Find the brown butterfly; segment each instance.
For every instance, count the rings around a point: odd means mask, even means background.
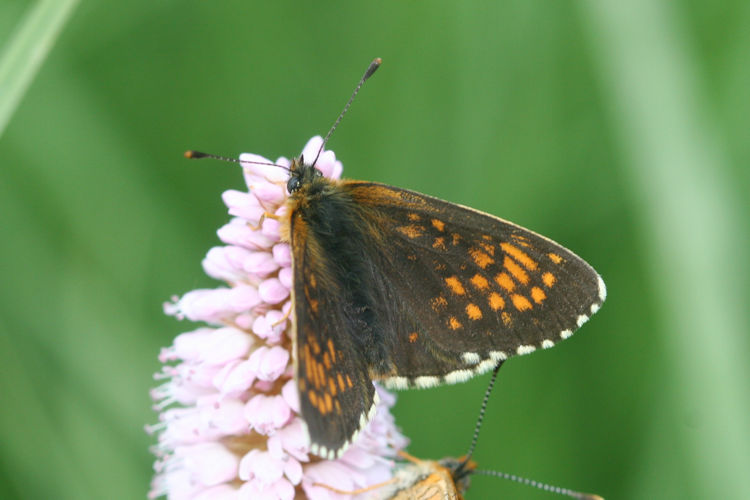
[[[296,372],[302,415],[309,431],[312,452],[326,458],[339,457],[374,414],[377,401],[373,380],[396,389],[462,382],[477,374],[492,370],[511,356],[549,347],[569,336],[599,309],[607,294],[602,279],[585,261],[555,242],[505,220],[472,209],[412,191],[378,183],[327,178],[302,156],[292,161],[287,187],[290,194],[281,233],[291,245],[293,266],[293,314]],[[369,67],[343,111],[322,144],[318,155],[365,80],[381,65],[378,58]],[[211,156],[189,151],[188,158]]]

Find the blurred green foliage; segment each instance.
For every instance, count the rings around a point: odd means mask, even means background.
[[[750,144],[750,10],[745,2],[647,2],[518,0],[495,2],[404,1],[364,2],[137,1],[80,3],[0,138],[0,257],[5,285],[0,290],[0,498],[144,498],[152,472],[144,424],[156,421],[148,395],[159,349],[191,325],[164,316],[160,305],[172,295],[215,284],[200,270],[200,258],[218,241],[214,231],[227,220],[221,191],[244,187],[238,169],[231,165],[186,162],[180,155],[188,147],[232,156],[247,150],[273,158],[296,155],[310,136],[326,132],[370,59],[381,56],[385,64],[364,89],[330,144],[350,176],[414,189],[500,215],[562,242],[594,265],[607,281],[610,295],[601,312],[572,339],[550,350],[509,362],[501,369],[475,456],[480,465],[614,498],[749,498],[748,483],[735,472],[750,470],[748,350],[748,208]],[[395,413],[416,455],[430,458],[465,453],[488,376],[459,386],[401,393]],[[491,478],[476,477],[467,498],[548,498],[548,494]],[[0,6],[0,44],[13,44],[12,32],[33,2],[6,0]]]

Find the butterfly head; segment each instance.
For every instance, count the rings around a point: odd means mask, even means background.
[[[313,166],[305,163],[304,156],[300,156],[300,157],[293,159],[290,169],[290,175],[287,184],[287,189],[290,195],[298,191],[304,186],[313,184],[316,179],[321,179],[323,176],[322,172]]]

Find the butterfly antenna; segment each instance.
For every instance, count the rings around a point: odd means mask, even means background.
[[[454,475],[457,477],[463,476],[465,471],[466,466],[470,463],[471,458],[476,447],[480,430],[482,425],[489,398],[494,386],[499,370],[503,363],[499,363],[494,369],[483,399],[479,414],[475,427],[470,447],[462,461],[457,468]]]
[[[509,480],[523,484],[549,492],[566,496],[580,500],[605,500],[600,496],[595,494],[585,493],[543,483],[526,478],[502,472],[490,470],[473,470],[471,474],[477,474],[497,477]]]
[[[375,58],[370,64],[354,90],[346,105],[325,137],[320,147],[314,160],[311,165],[315,165],[319,157],[333,132],[337,127],[348,110],[365,81],[372,76],[379,67],[382,61],[382,58]]]
[[[189,150],[184,153],[185,158],[192,159],[201,159],[206,158],[235,163],[242,165],[249,164],[265,165],[278,167],[283,169],[289,171],[288,167],[269,162],[261,162],[249,161],[217,155],[193,150]]]

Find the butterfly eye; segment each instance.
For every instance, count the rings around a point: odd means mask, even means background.
[[[300,188],[301,182],[300,178],[298,177],[294,176],[290,177],[287,183],[287,189],[290,194],[296,191]]]

